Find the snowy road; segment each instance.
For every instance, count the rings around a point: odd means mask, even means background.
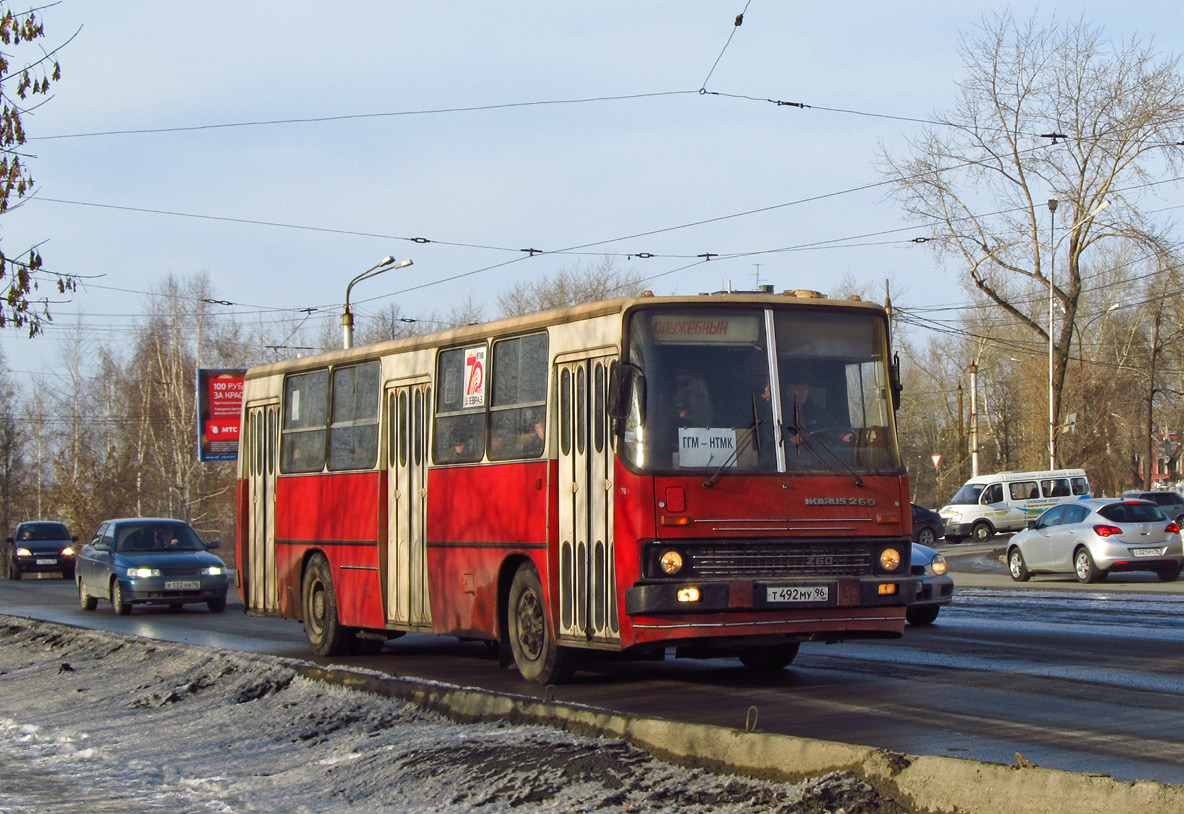
[[[956,575],[961,581],[955,601],[931,628],[908,627],[902,640],[876,643],[808,644],[788,671],[758,677],[728,661],[600,662],[585,664],[572,684],[557,689],[556,699],[625,713],[741,728],[755,711],[762,731],[874,746],[906,754],[947,755],[1015,765],[1017,752],[1036,765],[1117,777],[1184,784],[1184,596],[1181,583],[1164,584],[1128,578],[1090,587],[1044,579],[1014,590],[1005,578],[996,586],[961,587],[971,576]],[[297,623],[227,614],[134,612],[130,617],[114,616],[106,605],[90,615],[79,611],[68,582],[0,583],[0,610],[153,637],[300,658],[312,656]],[[389,644],[380,655],[339,660],[372,670],[537,697],[542,690],[521,680],[514,670],[498,670],[495,654],[478,644],[433,636],[409,636]]]
[[[205,814],[313,814],[405,812],[746,812],[759,811],[810,814],[838,810],[893,814],[903,810],[850,775],[830,775],[798,785],[743,780],[669,766],[620,741],[581,738],[547,728],[455,724],[407,703],[309,681],[275,658],[222,652],[194,646],[129,639],[120,635],[0,617],[0,814]]]

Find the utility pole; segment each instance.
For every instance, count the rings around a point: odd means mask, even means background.
[[[972,471],[972,477],[977,477],[979,473],[978,413],[977,402],[977,365],[972,362],[969,367],[971,388],[970,441],[970,448]]]

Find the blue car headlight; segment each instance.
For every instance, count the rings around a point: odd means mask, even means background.
[[[161,576],[161,572],[159,569],[143,567],[133,567],[127,569],[127,576],[130,578],[145,578]]]
[[[938,552],[925,570],[936,576],[942,576],[946,574],[948,569],[946,561],[943,555]]]
[[[202,569],[200,573],[204,576],[217,576],[225,574],[226,569],[219,566],[210,566]]]

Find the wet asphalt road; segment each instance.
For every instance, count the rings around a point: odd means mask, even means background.
[[[906,753],[957,756],[1010,764],[1022,758],[1040,766],[1110,775],[1123,780],[1148,779],[1184,784],[1184,581],[1162,584],[1152,575],[1118,575],[1099,585],[1081,586],[1069,577],[1041,577],[1022,585],[1011,582],[989,546],[946,546],[957,586],[955,600],[931,627],[908,627],[901,641],[805,645],[793,666],[775,675],[752,675],[735,660],[642,662],[604,661],[583,664],[573,683],[557,688],[556,699],[636,714],[743,728],[752,719],[760,730],[881,747]],[[0,581],[0,613],[201,645],[355,666],[521,695],[541,696],[542,689],[523,681],[514,669],[499,669],[496,653],[483,644],[442,637],[411,635],[390,643],[379,655],[327,660],[312,657],[298,622],[248,617],[233,602],[224,614],[208,614],[200,605],[175,613],[137,608],[127,617],[115,616],[107,602],[90,614],[79,609],[72,582],[28,578],[18,582]]]

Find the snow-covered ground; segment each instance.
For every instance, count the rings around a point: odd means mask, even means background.
[[[833,774],[795,785],[730,777],[668,765],[621,741],[579,737],[547,728],[458,724],[405,702],[306,680],[281,660],[132,638],[0,616],[0,814],[67,814],[214,813],[329,814],[336,812],[753,812],[897,814],[903,810],[852,775]]]

